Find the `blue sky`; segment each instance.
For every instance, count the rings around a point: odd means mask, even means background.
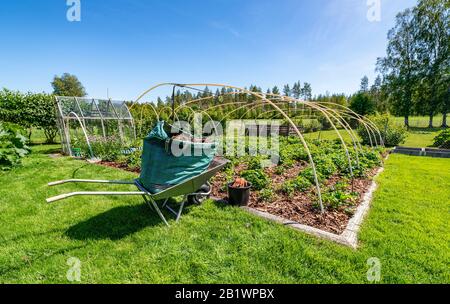
[[[66,0],[17,0],[1,2],[0,7],[0,87],[24,91],[51,92],[50,83],[54,75],[68,72],[77,75],[91,97],[105,98],[108,87],[111,98],[132,100],[153,84],[162,82],[197,83],[225,83],[243,87],[254,84],[265,88],[297,81],[312,83],[313,94],[329,92],[351,93],[358,89],[360,80],[365,74],[373,81],[376,58],[385,54],[387,32],[394,24],[395,15],[400,11],[415,4],[416,0],[381,0],[381,22],[369,22],[367,18],[367,0],[191,0],[81,0],[81,22],[68,22],[66,18],[67,9]]]

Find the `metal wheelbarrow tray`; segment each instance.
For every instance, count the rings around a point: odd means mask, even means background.
[[[228,160],[221,158],[214,158],[206,171],[194,177],[184,181],[176,185],[169,187],[158,193],[151,193],[140,183],[138,179],[132,180],[98,180],[76,179],[71,179],[52,182],[47,185],[54,186],[69,183],[87,183],[108,184],[135,185],[139,191],[110,192],[106,191],[74,192],[60,195],[49,198],[46,201],[50,203],[76,196],[142,196],[145,202],[151,206],[157,213],[165,224],[169,226],[168,222],[161,211],[160,207],[165,208],[175,215],[178,223],[185,204],[189,196],[206,197],[210,195],[211,189],[207,192],[199,192],[203,185],[208,184],[209,179],[213,177],[217,173],[228,163]],[[167,203],[170,198],[183,195],[184,197],[177,211],[170,207]]]

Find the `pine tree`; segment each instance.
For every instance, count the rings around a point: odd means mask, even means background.
[[[272,89],[272,94],[277,95],[281,94],[280,93],[280,92],[277,86],[274,86]]]
[[[291,96],[291,90],[289,84],[286,84],[283,89],[283,92],[285,96]]]
[[[303,98],[303,99],[307,101],[312,99],[312,88],[310,83],[305,82],[303,87],[301,91],[301,95]]]
[[[296,82],[293,86],[292,90],[292,94],[295,99],[299,99],[301,95],[301,85],[299,80],[298,82]]]
[[[369,91],[369,80],[367,76],[364,76],[361,80],[360,88],[360,92],[365,93]]]

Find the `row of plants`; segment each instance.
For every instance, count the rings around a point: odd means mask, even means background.
[[[75,136],[72,143],[72,146],[76,155],[82,158],[88,158],[95,157],[107,162],[113,162],[128,163],[128,158],[130,158],[130,167],[132,164],[131,159],[139,154],[140,159],[141,150],[133,148],[142,145],[142,142],[126,143],[121,140],[119,136],[108,136],[104,137],[99,135],[92,135],[88,136],[90,147],[88,144],[84,136]]]
[[[27,145],[27,139],[25,136],[25,130],[18,125],[10,123],[0,122],[0,170],[3,171],[9,170],[13,167],[18,165],[21,163],[21,159],[27,155],[31,151]]]

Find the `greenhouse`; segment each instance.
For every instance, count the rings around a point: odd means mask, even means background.
[[[58,128],[60,133],[63,152],[68,155],[75,156],[79,156],[85,149],[91,158],[95,157],[92,147],[95,144],[100,142],[111,141],[119,142],[122,146],[132,143],[136,138],[134,122],[133,118],[129,111],[125,101],[114,101],[110,99],[94,99],[75,97],[55,97]]]

